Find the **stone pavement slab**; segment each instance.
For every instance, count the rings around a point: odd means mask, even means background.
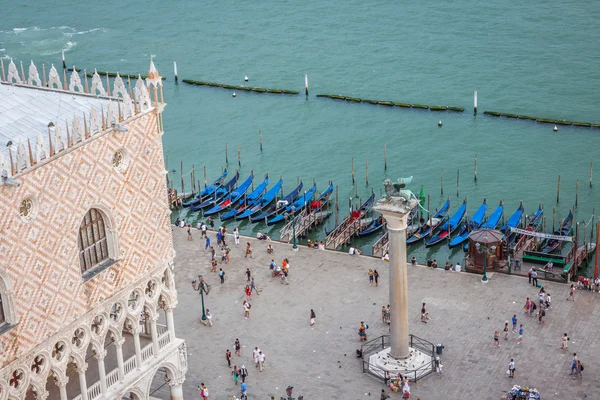
[[[377,258],[303,248],[294,253],[289,245],[271,241],[275,249],[273,256],[266,253],[266,243],[242,236],[242,245],[234,246],[232,237],[227,238],[232,251],[230,264],[220,266],[226,271],[225,284],[220,284],[217,274],[210,272],[210,258],[198,231],[194,230],[194,241],[188,241],[186,229],[174,228],[175,272],[179,301],[175,312],[176,334],[188,342],[189,370],[184,387],[184,398],[199,398],[197,387],[202,381],[209,387],[210,399],[229,399],[240,390],[235,386],[225,359],[225,349],[233,350],[234,339],[239,338],[243,346],[241,357],[234,356],[233,364],[246,366],[249,371],[248,387],[250,399],[280,399],[288,385],[294,386],[294,396],[304,395],[304,399],[348,399],[377,398],[384,385],[373,377],[362,373],[361,364],[354,354],[360,346],[357,331],[360,321],[368,322],[370,338],[388,333],[388,325],[381,322],[381,306],[388,304],[388,264]],[[553,308],[547,312],[544,325],[522,313],[526,297],[537,299],[538,290],[527,284],[527,279],[501,274],[491,274],[488,284],[481,283],[479,276],[409,265],[409,332],[432,342],[445,344],[442,359],[444,370],[443,376],[432,375],[411,385],[411,399],[501,399],[514,383],[541,389],[542,399],[600,399],[600,384],[597,379],[600,362],[600,294],[580,291],[576,292],[576,302],[567,301],[568,285],[544,282],[547,292],[552,294]],[[212,292],[204,299],[213,316],[214,327],[200,324],[201,304],[199,293],[193,290],[190,281],[202,273],[212,285]],[[514,315],[525,325],[523,345],[517,345],[516,335],[511,334],[508,341],[501,340],[501,348],[492,348],[494,330],[502,331],[504,322]],[[250,319],[244,319],[242,305],[246,280],[245,269],[249,267],[261,291],[260,296],[253,295]],[[270,276],[269,263],[272,257],[279,263],[286,257],[290,260],[290,285],[282,285],[278,279]],[[577,352],[585,367],[583,380],[574,381],[569,374],[572,351]],[[260,372],[253,367],[251,351],[257,345],[267,356],[265,371]],[[369,287],[367,270],[374,267],[380,274],[380,287]],[[426,301],[431,318],[428,324],[420,322],[420,305]],[[571,336],[569,352],[560,351],[561,336],[566,332]],[[511,357],[516,363],[515,379],[509,379],[505,374]],[[253,244],[253,258],[244,258],[245,242]],[[317,324],[309,328],[310,308],[316,311]],[[212,244],[216,245],[215,234],[210,232]]]

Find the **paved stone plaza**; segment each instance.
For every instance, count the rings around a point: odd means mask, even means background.
[[[210,273],[210,257],[197,230],[193,229],[194,241],[188,241],[185,229],[173,228],[174,246],[176,250],[175,269],[179,303],[175,313],[177,336],[186,340],[189,354],[189,370],[184,386],[184,398],[199,398],[197,387],[202,381],[209,387],[210,399],[225,400],[239,394],[239,387],[235,386],[225,359],[225,349],[234,350],[234,339],[239,338],[243,347],[241,357],[234,356],[232,364],[245,365],[249,371],[248,388],[250,399],[280,399],[288,385],[294,386],[294,398],[303,395],[305,400],[378,398],[384,384],[363,372],[354,352],[360,347],[357,331],[360,321],[368,323],[370,339],[388,332],[388,326],[381,323],[381,306],[388,304],[388,264],[378,259],[301,247],[295,254],[289,245],[272,242],[275,249],[273,257],[266,253],[266,243],[242,237],[240,246],[233,245],[233,238],[227,237],[232,250],[230,264],[221,266],[226,271],[225,283],[221,285],[217,273]],[[600,384],[597,379],[600,362],[600,294],[578,291],[575,303],[566,300],[569,286],[556,283],[544,283],[553,300],[553,309],[547,312],[544,325],[522,313],[526,297],[537,299],[538,290],[527,284],[526,278],[489,273],[490,281],[484,285],[476,275],[409,266],[409,331],[434,343],[443,343],[443,376],[432,375],[411,385],[411,399],[501,399],[514,384],[539,388],[543,399],[600,399]],[[201,325],[201,303],[199,293],[193,290],[190,281],[201,273],[212,286],[212,292],[204,299],[213,316],[214,327]],[[501,339],[501,348],[492,348],[494,330],[501,330],[514,313],[525,329],[523,344],[517,345],[516,335],[511,334],[508,342]],[[260,297],[253,296],[250,320],[244,320],[242,305],[246,281],[245,268],[250,268],[261,291]],[[290,261],[289,287],[270,277],[269,263],[272,257],[280,264],[286,256]],[[574,381],[569,374],[572,351],[577,352],[585,368],[583,380]],[[253,367],[251,350],[257,345],[267,356],[264,373]],[[380,274],[380,287],[370,287],[367,275],[368,268],[376,268]],[[427,303],[431,318],[428,324],[420,322],[420,308],[422,301]],[[559,349],[563,332],[569,333],[571,340],[568,353]],[[512,356],[516,363],[515,379],[509,379],[505,374]],[[254,258],[244,259],[245,242],[252,243]],[[316,311],[317,324],[309,328],[310,308]],[[157,398],[169,393],[166,389],[153,394]],[[216,246],[215,233],[210,233],[212,244]]]

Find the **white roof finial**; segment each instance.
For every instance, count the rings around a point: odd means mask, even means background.
[[[152,59],[151,58],[148,72],[148,76],[146,80],[148,86],[154,85],[155,87],[162,86],[162,79],[159,74],[157,69],[156,68]]]

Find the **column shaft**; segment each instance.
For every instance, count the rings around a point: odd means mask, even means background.
[[[139,370],[142,366],[141,348],[140,344],[139,331],[135,329],[134,334],[134,342],[136,361],[137,367]]]
[[[123,381],[125,376],[124,369],[124,363],[123,356],[122,345],[118,345],[114,344],[116,345],[116,349],[118,368],[118,373],[119,381]]]
[[[178,384],[170,386],[170,395],[171,400],[183,400],[183,397],[182,384]]]
[[[104,357],[97,359],[98,364],[98,368],[100,383],[100,389],[102,394],[105,394],[107,390],[106,379],[106,374],[104,361]]]
[[[389,236],[390,266],[390,277],[389,294],[391,310],[391,347],[390,354],[395,358],[403,359],[408,357],[410,352],[409,347],[408,318],[408,296],[407,273],[406,238],[406,229],[390,229],[388,226]]]
[[[152,319],[151,322],[151,329],[152,341],[154,353],[155,356],[157,356],[159,352],[158,338],[157,327],[157,323],[156,319]]]
[[[82,400],[88,400],[87,385],[86,379],[85,372],[80,370],[78,373],[79,377],[80,387],[82,398]]]
[[[63,384],[59,384],[59,388],[60,396],[61,400],[68,400],[67,395],[66,386],[66,382]]]
[[[171,309],[167,309],[166,312],[167,321],[168,329],[170,333],[170,341],[173,341],[175,338],[175,330],[173,314],[173,310]]]

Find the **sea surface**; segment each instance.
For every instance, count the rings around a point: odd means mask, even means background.
[[[600,2],[587,0],[507,3],[503,1],[393,2],[277,1],[261,2],[136,1],[125,4],[112,0],[79,4],[47,0],[36,2],[3,2],[0,32],[0,57],[21,61],[61,65],[61,49],[71,67],[144,74],[152,57],[166,79],[163,93],[166,99],[164,147],[175,188],[181,189],[180,165],[183,161],[185,191],[190,190],[190,170],[195,166],[197,180],[204,181],[203,169],[206,165],[208,180],[214,180],[226,166],[231,172],[237,168],[237,146],[241,148],[241,180],[253,170],[257,181],[267,172],[273,181],[283,175],[285,192],[293,188],[300,177],[308,188],[314,179],[322,191],[330,180],[339,187],[340,220],[347,214],[349,197],[356,204],[356,187],[352,185],[351,168],[353,158],[360,202],[373,191],[379,196],[384,178],[415,177],[410,187],[417,194],[422,184],[435,209],[450,195],[453,212],[466,197],[471,215],[486,197],[489,213],[504,199],[507,219],[523,200],[528,215],[544,203],[547,231],[552,229],[552,208],[556,206],[556,225],[575,204],[576,180],[579,184],[576,220],[589,222],[600,199],[600,129],[564,127],[553,133],[552,125],[483,115],[484,109],[599,124],[600,32],[597,24]],[[300,90],[298,97],[240,92],[233,98],[230,90],[173,84],[173,61],[177,61],[180,78],[242,85],[247,75],[251,86]],[[339,102],[314,97],[319,93],[336,93],[370,99],[465,107],[463,114]],[[463,250],[439,246],[429,250],[420,245],[408,249],[421,261],[436,257],[439,263],[463,260]],[[279,229],[242,223],[241,231],[250,235],[262,230],[277,238]],[[369,255],[377,235],[354,243]],[[479,90],[479,115],[473,116],[473,90]],[[597,185],[589,187],[591,161],[597,170]],[[303,96],[305,73],[309,76],[310,97]],[[558,175],[561,180],[560,202],[556,204]],[[473,182],[475,155],[477,159],[477,182]],[[387,170],[384,170],[384,144],[387,148]],[[194,222],[200,216],[180,213]],[[259,148],[259,130],[263,136],[263,152]],[[331,217],[325,227],[331,229],[336,221]],[[324,239],[322,229],[312,238]],[[369,183],[365,180],[367,159]],[[229,164],[225,163],[227,145]]]

